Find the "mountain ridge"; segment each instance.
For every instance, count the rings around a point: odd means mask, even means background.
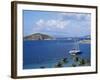
[[[24,37],[24,40],[52,40],[54,38],[51,36],[46,34],[40,33],[34,33],[30,35]]]

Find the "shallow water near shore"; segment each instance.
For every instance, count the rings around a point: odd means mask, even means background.
[[[73,59],[73,56],[70,55],[69,52],[72,48],[73,50],[74,42],[75,41],[65,40],[25,40],[23,43],[23,69],[34,69],[38,68],[36,69],[41,68],[55,68],[58,63],[62,61],[62,59],[66,58],[67,60],[67,62],[63,63],[61,64],[63,64],[62,67],[66,67],[79,66],[79,65],[77,65]],[[82,53],[77,56],[79,59],[83,59],[88,61],[88,63],[84,65],[80,65],[82,66],[90,66],[91,64],[90,65],[91,61],[90,63],[91,59],[90,61],[91,55],[91,49],[90,45],[92,44],[84,44],[80,43],[79,46]]]

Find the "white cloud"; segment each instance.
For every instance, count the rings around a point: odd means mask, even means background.
[[[48,19],[50,20],[43,19],[39,19],[36,23],[37,27],[43,27],[47,28],[46,27],[54,28],[65,29],[63,28],[67,27],[68,24],[72,22],[72,20],[75,20],[76,23],[78,19],[80,22],[80,20],[86,23],[86,21],[89,21],[90,19],[90,14],[76,13],[59,13],[58,15],[57,13],[57,17],[56,15],[57,19]]]
[[[91,15],[88,13],[72,13],[68,12],[70,13],[60,13],[57,15],[63,18],[66,17],[70,18],[74,18],[75,20],[79,20],[83,19],[88,21],[89,20],[90,20]]]
[[[59,20],[56,20],[54,19],[46,20],[41,19],[37,21],[36,24],[38,28],[39,26],[42,30],[42,28],[46,28],[50,30],[50,28],[53,29],[64,29],[66,26],[67,28],[67,26],[69,22],[69,21],[57,19]]]
[[[36,25],[40,26],[39,27],[44,25],[44,21],[45,20],[41,19],[35,23],[37,24]]]
[[[51,27],[57,24],[57,20],[56,20],[50,19],[52,20],[47,20],[46,25],[50,27]]]
[[[49,32],[47,33],[51,32],[56,33],[56,32],[61,33],[65,33],[71,35],[73,35],[73,32],[75,32],[74,35],[78,35],[88,33],[90,32],[90,22],[91,18],[90,14],[85,14],[77,13],[79,14],[73,13],[60,13],[56,15],[56,19],[53,18],[49,19],[42,18],[36,21],[35,26],[37,26],[33,28],[34,32]]]

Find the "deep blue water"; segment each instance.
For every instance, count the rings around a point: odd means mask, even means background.
[[[34,41],[30,40],[25,40],[23,43],[23,69],[31,69],[38,68],[43,65],[44,66],[48,68],[50,68],[54,65],[60,60],[63,58],[67,58],[66,57],[70,59],[69,56],[70,58],[70,54],[68,52],[72,49],[74,45],[73,46],[73,41],[63,40],[32,40]],[[91,53],[90,50],[91,52],[90,48],[90,44],[79,44],[80,48],[80,49],[82,52],[82,54],[80,54],[80,57],[90,60]]]

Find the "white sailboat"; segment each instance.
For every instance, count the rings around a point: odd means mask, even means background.
[[[76,38],[75,40],[74,38],[74,48],[68,52],[72,55],[76,55],[81,53],[80,49],[79,48],[79,43]]]

